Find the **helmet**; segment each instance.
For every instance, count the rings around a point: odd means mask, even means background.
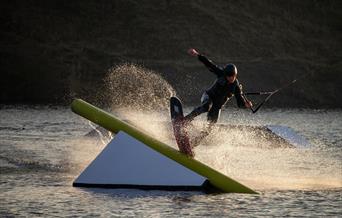
[[[223,71],[225,76],[229,76],[229,77],[234,75],[237,74],[237,69],[235,65],[230,63],[231,64],[228,64],[225,66]]]

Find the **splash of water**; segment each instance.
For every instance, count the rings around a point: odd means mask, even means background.
[[[127,120],[139,127],[147,131],[156,137],[165,139],[168,138],[169,131],[166,130],[157,125],[155,121],[164,120],[169,112],[169,101],[170,97],[176,95],[176,92],[170,84],[161,76],[156,72],[134,64],[125,63],[114,67],[109,70],[105,79],[107,90],[109,94],[106,100],[110,101],[111,109],[120,116],[121,119]]]
[[[108,72],[105,81],[108,94],[107,98],[111,103],[112,109],[125,108],[132,111],[153,111],[157,110],[168,109],[169,100],[170,96],[175,95],[175,91],[169,83],[154,71],[142,67],[134,64],[130,64],[126,63],[112,68]]]
[[[105,145],[109,143],[113,138],[113,136],[111,132],[107,131],[104,133],[103,133],[90,121],[88,121],[88,124],[93,130],[94,131],[99,135],[100,140],[103,146],[104,145]]]

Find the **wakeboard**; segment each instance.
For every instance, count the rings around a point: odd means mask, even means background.
[[[171,97],[170,100],[170,106],[171,118],[174,134],[179,150],[183,153],[190,157],[194,157],[195,155],[193,151],[191,146],[189,137],[186,128],[186,122],[183,114],[183,110],[181,101],[176,97]]]

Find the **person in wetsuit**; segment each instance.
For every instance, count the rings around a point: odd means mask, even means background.
[[[242,92],[241,87],[237,79],[237,67],[233,64],[228,64],[222,68],[216,65],[209,59],[192,48],[193,49],[189,49],[188,53],[193,56],[198,57],[199,61],[203,63],[207,68],[217,76],[217,78],[212,86],[204,92],[201,98],[201,105],[197,107],[191,112],[185,116],[185,121],[189,123],[197,116],[203,113],[207,112],[208,125],[208,129],[202,133],[202,138],[209,134],[211,128],[218,120],[220,113],[221,109],[228,100],[233,96],[235,96],[239,108],[248,108],[252,107],[252,103],[244,97]]]

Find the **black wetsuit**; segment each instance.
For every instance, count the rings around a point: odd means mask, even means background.
[[[212,72],[217,76],[217,78],[212,86],[204,92],[201,101],[201,105],[193,110],[191,113],[186,116],[186,119],[190,121],[194,119],[194,118],[202,113],[208,112],[207,117],[210,124],[213,124],[217,122],[222,106],[234,95],[237,101],[238,107],[245,107],[245,100],[243,96],[237,79],[232,83],[228,83],[228,82],[225,76],[224,70],[216,65],[206,57],[202,55],[198,55],[198,59]]]

